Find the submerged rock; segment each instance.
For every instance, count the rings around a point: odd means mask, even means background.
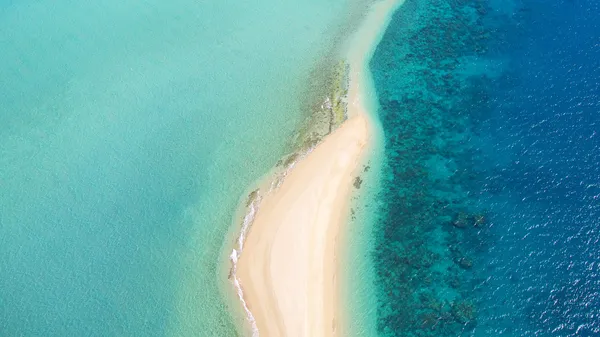
[[[485,215],[481,213],[473,214],[469,214],[460,210],[454,217],[452,221],[452,226],[459,228],[464,228],[472,226],[473,227],[481,227],[485,224],[486,220]]]
[[[462,257],[464,258],[460,258],[457,262],[460,267],[464,269],[468,269],[472,268],[473,264],[473,261],[470,259],[466,257]]]
[[[481,227],[485,224],[486,220],[484,215],[482,214],[476,214],[473,216],[474,220],[474,226],[477,227]]]
[[[452,222],[452,225],[458,228],[464,228],[468,226],[469,219],[468,215],[464,212],[459,212],[454,218]]]
[[[463,324],[471,322],[475,320],[476,316],[476,312],[474,304],[470,301],[460,301],[452,305],[451,311],[452,315],[455,319],[457,321]]]
[[[285,167],[287,167],[291,165],[299,156],[298,153],[293,153],[287,157],[283,163]]]
[[[255,201],[258,196],[259,190],[257,189],[248,194],[248,195],[246,203],[246,207],[248,207]]]

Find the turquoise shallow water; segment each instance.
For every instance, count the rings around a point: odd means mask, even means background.
[[[239,199],[247,186],[270,168],[284,152],[286,141],[306,112],[302,110],[313,67],[329,49],[348,4],[341,0],[327,2],[273,1],[253,2],[176,0],[172,1],[22,1],[0,1],[0,335],[7,336],[230,336],[236,333],[221,292],[228,285],[221,270],[223,244]]]

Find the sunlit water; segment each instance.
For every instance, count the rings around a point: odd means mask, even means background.
[[[238,323],[230,317],[223,293],[228,290],[222,250],[239,199],[251,182],[263,175],[284,152],[287,140],[304,116],[306,96],[316,65],[331,49],[336,36],[345,32],[337,26],[347,17],[348,2],[286,1],[86,1],[0,1],[0,336],[232,336]]]

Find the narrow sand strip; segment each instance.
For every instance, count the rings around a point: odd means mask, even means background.
[[[391,13],[399,2],[395,0],[385,0],[374,5],[353,40],[348,58],[350,73],[348,114],[350,118],[298,163],[279,188],[266,196],[262,201],[244,245],[244,250],[237,264],[237,274],[243,290],[243,296],[255,320],[260,337],[289,337],[293,336],[320,337],[336,336],[340,319],[339,280],[335,279],[338,269],[336,257],[336,241],[348,220],[349,204],[353,182],[370,145],[372,129],[367,109],[372,108],[374,96],[371,77],[367,66],[374,49],[387,25]]]
[[[349,41],[346,57],[350,69],[348,95],[348,116],[364,113],[374,112],[377,106],[376,99],[377,99],[371,74],[369,64],[376,47],[379,43],[391,19],[393,13],[405,0],[382,0],[372,5],[371,9],[364,21],[357,31]]]

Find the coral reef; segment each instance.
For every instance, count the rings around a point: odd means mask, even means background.
[[[375,233],[377,244],[372,256],[376,266],[379,296],[378,329],[381,336],[457,336],[476,325],[477,306],[472,293],[476,283],[472,270],[478,264],[478,252],[484,249],[485,210],[479,209],[470,191],[477,188],[473,183],[480,173],[472,170],[471,159],[477,150],[467,146],[467,140],[474,135],[475,126],[490,109],[488,94],[489,78],[464,71],[468,60],[484,55],[493,34],[486,1],[480,0],[407,0],[395,15],[375,54],[371,65],[381,106],[380,115],[385,135],[385,161],[382,177],[383,189],[378,197],[380,205]]]

